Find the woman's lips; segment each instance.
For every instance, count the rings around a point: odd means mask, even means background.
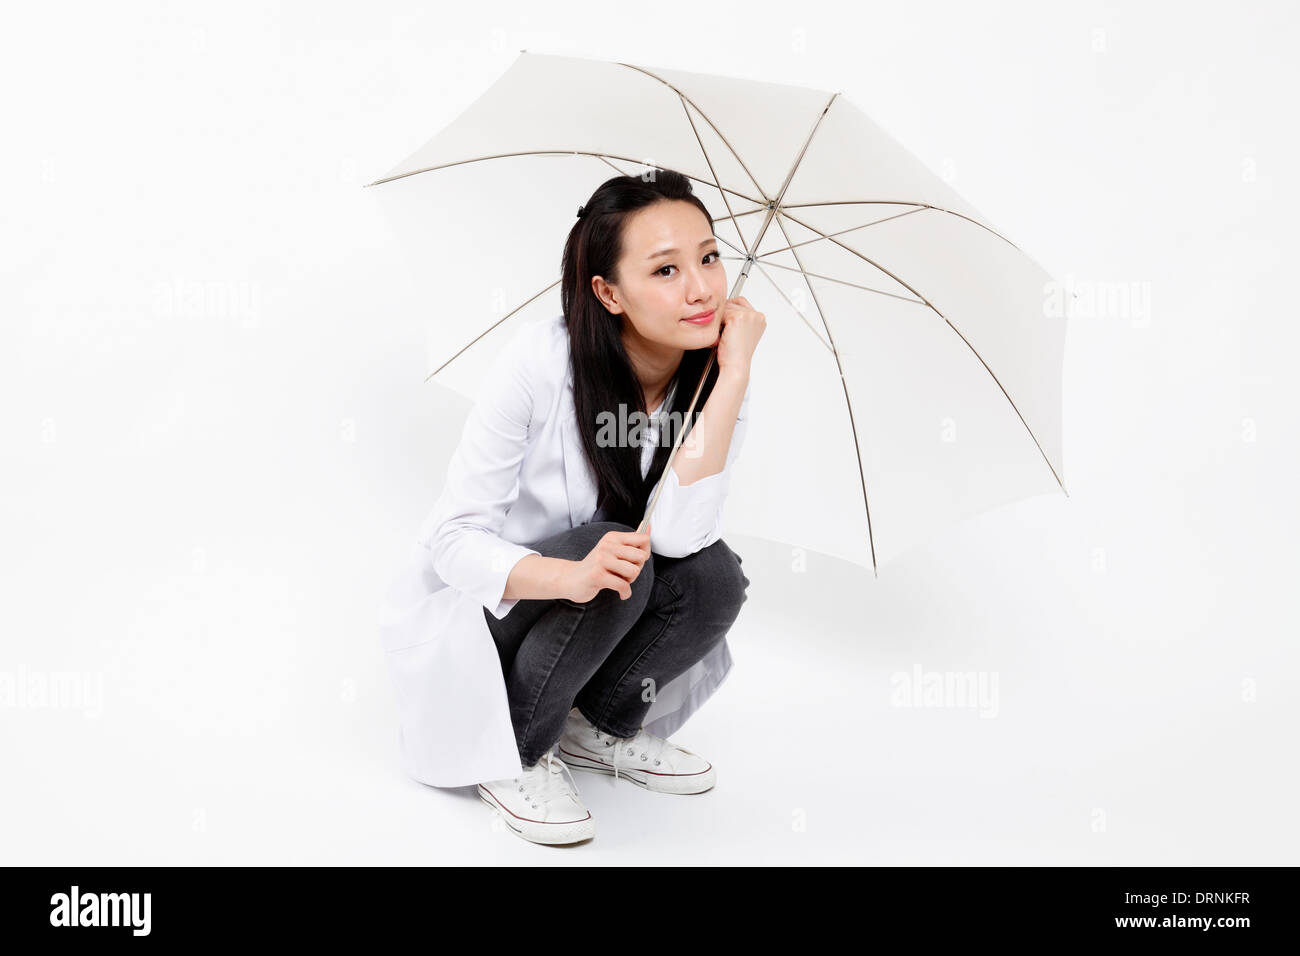
[[[705,325],[710,323],[713,319],[715,312],[711,311],[697,318],[690,318],[681,320],[689,323],[699,325]]]

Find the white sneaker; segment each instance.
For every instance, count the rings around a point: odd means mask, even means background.
[[[571,787],[572,775],[563,761],[549,751],[536,764],[523,770],[519,776],[479,784],[477,788],[480,798],[499,813],[506,825],[517,835],[532,842],[551,845],[576,843],[594,837],[595,831],[594,819],[578,797],[576,782]],[[564,776],[566,772],[570,774],[567,782]]]
[[[599,731],[574,707],[568,716],[565,729],[559,743],[559,752],[570,768],[613,775],[617,780],[620,776],[650,791],[678,794],[692,794],[707,791],[715,785],[716,773],[710,762],[697,754],[641,729],[635,737],[617,738]]]

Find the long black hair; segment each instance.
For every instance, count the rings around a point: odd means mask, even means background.
[[[624,317],[610,313],[591,288],[591,278],[597,274],[616,285],[627,216],[658,201],[681,200],[695,204],[712,227],[712,217],[704,203],[693,192],[689,178],[670,169],[654,168],[645,173],[614,177],[601,184],[587,200],[565,243],[562,261],[561,304],[568,332],[576,414],[584,452],[597,480],[598,504],[607,519],[636,528],[641,522],[650,494],[664,470],[679,425],[689,432],[716,383],[719,367],[715,360],[688,422],[684,417],[713,348],[686,350],[669,387],[673,399],[664,409],[668,414],[647,475],[641,476],[642,449],[629,442],[603,447],[597,443],[601,412],[617,414],[620,404],[631,410],[645,409],[647,400],[624,346],[621,333]]]

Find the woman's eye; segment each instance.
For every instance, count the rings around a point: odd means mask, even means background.
[[[663,275],[665,270],[676,268],[674,265],[665,265],[655,272],[658,275]],[[715,257],[714,262],[718,261],[720,258],[720,254],[716,251],[712,251],[706,254],[706,259],[710,256]]]

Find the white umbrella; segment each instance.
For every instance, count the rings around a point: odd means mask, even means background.
[[[723,532],[743,531],[843,558],[874,569],[952,523],[1021,498],[1063,490],[1061,376],[1066,328],[1065,308],[1052,308],[1051,276],[838,92],[524,51],[492,87],[435,137],[373,184],[442,178],[437,201],[448,222],[471,232],[485,204],[506,220],[524,255],[517,274],[535,276],[535,287],[491,308],[449,309],[438,317],[435,375],[469,395],[475,391],[472,371],[457,383],[452,370],[480,363],[519,321],[560,312],[557,271],[560,248],[577,206],[610,174],[647,174],[658,165],[690,176],[739,272],[731,296],[739,294],[747,276],[761,282],[746,295],[767,316],[767,329],[754,356],[748,434],[729,491]],[[553,207],[545,224],[524,203]]]

